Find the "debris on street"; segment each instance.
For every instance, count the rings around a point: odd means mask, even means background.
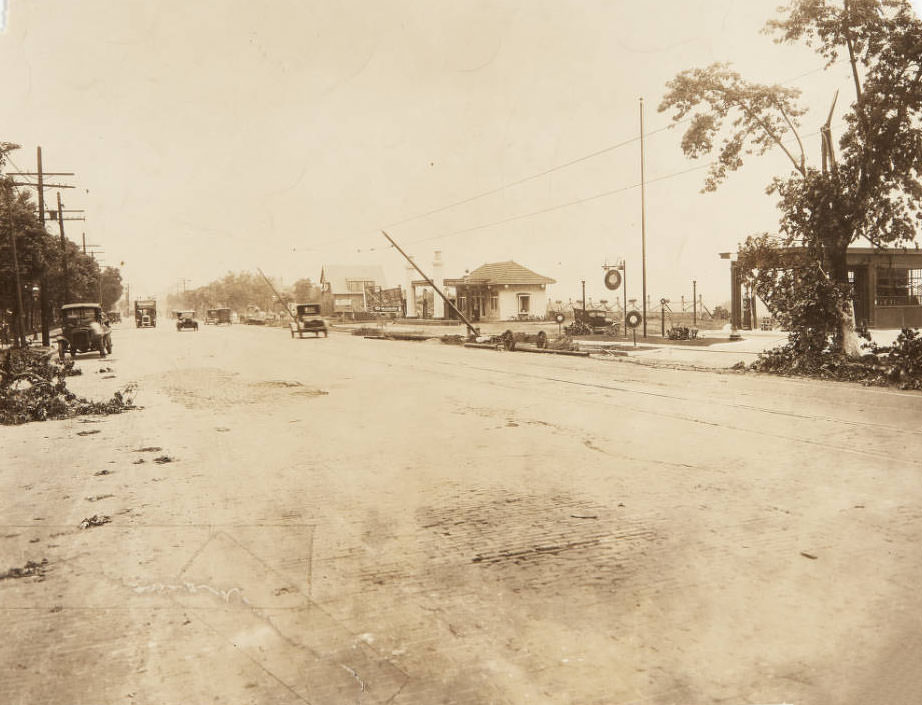
[[[48,560],[43,558],[41,562],[28,561],[22,568],[12,568],[0,574],[0,581],[10,579],[19,579],[31,577],[37,578],[39,581],[44,580],[45,574],[48,564]]]
[[[11,348],[0,353],[0,425],[11,425],[91,414],[117,414],[134,407],[133,402],[134,386],[130,385],[123,390],[115,392],[110,400],[103,402],[92,401],[79,397],[68,390],[65,378],[73,373],[73,361],[58,363],[48,351]]]
[[[101,494],[103,495],[98,495],[90,497],[85,497],[86,501],[93,502],[99,501],[103,499],[114,497],[114,494]]]
[[[86,518],[80,523],[79,528],[84,529],[100,526],[111,522],[111,518],[107,515],[98,515],[94,514],[93,516]]]

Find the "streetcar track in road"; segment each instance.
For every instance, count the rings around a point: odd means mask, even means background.
[[[645,390],[606,383],[588,382],[558,377],[477,365],[464,364],[463,368],[579,386],[660,398],[672,401],[707,404],[756,412],[760,412],[802,420],[819,421],[855,427],[874,428],[901,434],[909,434],[922,436],[922,428],[907,428],[870,421],[858,421],[823,415],[819,416],[755,405],[717,400],[709,398],[685,396],[666,392]],[[420,360],[407,361],[390,359],[388,364],[402,364],[404,368],[421,369]],[[433,365],[455,369],[459,367],[456,363],[447,361],[426,361]],[[885,390],[863,389],[864,393],[888,393],[911,398],[912,394],[889,392]],[[355,356],[365,362],[381,363],[381,359],[376,357]],[[656,382],[645,382],[637,379],[637,384],[661,384]],[[786,382],[797,382],[801,381],[784,378]],[[430,372],[443,372],[434,367]],[[709,372],[714,370],[698,370]],[[464,377],[456,374],[455,377]]]
[[[663,390],[638,389],[624,384],[583,381],[545,372],[537,373],[466,363],[459,365],[457,360],[440,360],[424,359],[419,355],[413,355],[412,359],[397,355],[384,357],[361,352],[355,348],[345,350],[338,345],[333,349],[318,346],[313,352],[331,360],[341,361],[345,357],[363,365],[389,367],[393,366],[461,379],[471,379],[460,370],[473,370],[499,376],[528,380],[535,380],[606,392],[616,392],[672,402],[707,405],[715,409],[728,409],[790,418],[795,421],[832,424],[854,429],[865,428],[897,435],[922,435],[922,430],[869,421],[859,421],[824,415],[820,416],[706,397],[694,397],[668,392],[666,383],[637,379],[636,385],[659,385]],[[675,412],[628,407],[619,401],[618,410],[677,420],[709,427],[744,432],[783,441],[792,441],[828,450],[844,452],[868,458],[894,460],[892,453],[854,448],[844,444],[828,443],[798,436],[743,427],[721,421],[712,421],[702,417]],[[394,351],[409,352],[420,344],[394,342]],[[884,390],[862,389],[863,393],[897,393]],[[690,371],[668,369],[669,374],[694,373]],[[919,461],[902,459],[907,464],[918,467]],[[785,383],[797,383],[802,381],[785,379]],[[547,369],[548,365],[538,363],[537,367]],[[607,407],[612,405],[608,402],[600,402]],[[900,392],[899,396],[911,396]]]
[[[743,427],[725,422],[710,421],[674,412],[655,411],[618,404],[619,409],[627,409],[633,412],[666,418],[723,429],[747,433],[787,441],[792,441],[825,449],[877,459],[885,458],[890,462],[902,461],[908,465],[917,466],[922,465],[922,461],[895,458],[892,454],[850,448],[840,444],[827,443],[811,439]],[[716,404],[709,401],[697,400],[655,392],[648,392],[610,385],[577,381],[556,377],[548,377],[506,370],[477,367],[475,369],[531,379],[537,379],[588,388],[630,393],[656,397],[677,401],[709,403]],[[858,427],[880,427],[875,423],[849,421],[832,418],[793,414],[777,411],[777,415],[787,415],[805,420],[845,424]],[[724,404],[716,403],[722,406],[741,408],[751,411],[771,411],[745,405]],[[904,429],[888,426],[881,427],[896,433],[905,433]]]
[[[768,413],[797,420],[841,425],[853,428],[867,428],[899,434],[920,435],[921,431],[867,421],[857,421],[826,416],[818,416],[731,402],[701,398],[695,398],[659,391],[642,390],[614,384],[582,381],[546,374],[539,374],[479,365],[465,364],[461,366],[452,361],[408,360],[389,358],[388,364],[416,370],[425,370],[437,374],[447,374],[463,380],[466,376],[457,372],[459,368],[479,371],[515,378],[543,381],[611,392],[619,392],[677,402],[695,403],[759,413]],[[891,453],[859,449],[840,444],[828,443],[803,437],[743,427],[725,422],[718,422],[674,412],[658,411],[626,406],[619,403],[618,409],[733,431],[743,432],[784,441],[791,441],[838,452],[843,452],[876,460],[885,459],[889,462],[900,461],[911,466],[919,466],[922,462],[906,458],[897,459]],[[382,364],[381,358],[350,354],[352,358],[363,362]],[[612,404],[605,402],[600,402],[607,407]]]

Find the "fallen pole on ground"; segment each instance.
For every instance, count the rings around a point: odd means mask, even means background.
[[[588,357],[591,353],[587,351],[557,350],[548,348],[541,348],[527,344],[519,343],[515,347],[516,352],[540,353],[581,357]]]
[[[467,342],[469,343],[464,343],[464,347],[469,348],[487,349],[494,350],[498,350],[503,348],[502,344],[482,343],[475,343]]]

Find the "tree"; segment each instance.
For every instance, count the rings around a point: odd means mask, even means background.
[[[121,273],[119,269],[106,266],[100,273],[100,303],[105,311],[113,310],[116,304],[122,296],[123,290]]]
[[[878,247],[904,244],[914,239],[922,216],[922,26],[906,0],[792,0],[779,18],[768,22],[765,31],[775,34],[777,43],[803,41],[824,59],[828,68],[845,56],[851,68],[854,97],[844,116],[844,128],[836,151],[831,122],[838,95],[821,130],[820,168],[807,161],[800,121],[807,111],[797,103],[799,90],[749,82],[723,64],[685,71],[668,83],[659,111],[673,110],[673,120],[690,122],[682,138],[682,151],[691,159],[717,151],[703,190],[712,191],[743,163],[743,156],[780,149],[793,166],[789,176],[775,178],[767,190],[779,198],[781,246],[798,246],[828,284],[811,287],[810,294],[824,296],[819,308],[828,312],[820,331],[809,334],[815,344],[854,355],[857,351],[846,261],[847,246],[863,237]],[[763,242],[755,251],[765,253]]]
[[[296,280],[293,286],[293,296],[295,301],[299,303],[319,303],[321,299],[321,289],[319,285],[313,283],[310,278]]]

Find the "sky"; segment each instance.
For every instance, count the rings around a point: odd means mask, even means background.
[[[691,299],[692,280],[710,307],[729,299],[728,269],[718,252],[734,250],[750,234],[777,229],[778,211],[764,189],[774,175],[786,175],[790,167],[780,152],[752,159],[716,193],[701,194],[706,162],[685,159],[668,115],[656,112],[667,82],[681,70],[727,60],[748,79],[800,88],[810,112],[802,119],[808,159],[819,160],[818,129],[840,87],[839,111],[851,101],[847,64],[823,70],[823,60],[801,45],[779,45],[760,31],[780,0],[571,0],[430,0],[250,1],[124,0],[7,0],[0,40],[0,139],[23,145],[11,158],[22,171],[35,171],[36,146],[41,146],[46,171],[75,172],[62,196],[67,209],[84,209],[86,220],[65,223],[69,237],[96,245],[104,264],[120,266],[134,298],[203,285],[231,271],[260,269],[288,284],[306,276],[318,281],[323,264],[381,264],[391,286],[405,283],[405,263],[379,232],[385,228],[427,271],[435,250],[443,252],[445,276],[458,276],[485,263],[512,259],[558,282],[548,291],[552,300],[578,299],[582,279],[591,298],[614,298],[602,285],[603,265],[626,259],[628,296],[639,299],[641,287],[640,98],[644,102],[647,289],[652,298]]]

